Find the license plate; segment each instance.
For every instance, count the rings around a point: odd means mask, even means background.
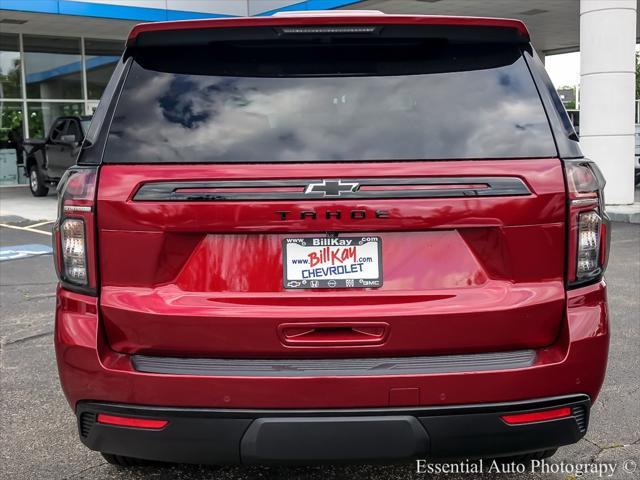
[[[332,237],[288,238],[283,240],[283,283],[285,289],[346,288],[378,288],[382,286],[381,239],[377,237],[363,236],[361,237]]]

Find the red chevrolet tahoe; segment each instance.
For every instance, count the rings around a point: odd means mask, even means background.
[[[507,19],[382,15],[371,11],[143,24],[135,27],[92,121],[78,161],[61,182],[54,238],[58,276],[55,341],[61,385],[77,418],[80,440],[113,463],[131,465],[141,459],[197,463],[393,462],[409,458],[543,457],[583,437],[606,370],[609,333],[604,273],[608,254],[608,222],[604,207],[602,174],[582,153],[567,116],[521,22]]]

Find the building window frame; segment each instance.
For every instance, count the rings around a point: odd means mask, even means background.
[[[87,108],[86,103],[88,99],[88,90],[87,79],[86,64],[85,41],[85,36],[80,37],[81,53],[81,67],[82,87],[84,106],[84,110],[86,114]]]
[[[38,36],[28,33],[17,33],[20,59],[20,74],[21,96],[17,98],[10,98],[6,97],[1,99],[4,102],[15,102],[21,104],[23,123],[22,121],[23,138],[29,138],[30,127],[29,122],[29,109],[30,105],[47,103],[70,104],[82,104],[83,115],[91,115],[93,109],[97,104],[99,100],[89,99],[88,90],[87,60],[86,55],[85,36],[80,36],[64,37],[69,38],[79,39],[80,43],[81,78],[82,98],[74,99],[70,99],[28,98],[27,93],[25,59],[24,36]],[[17,158],[17,167],[18,183],[26,183],[26,177],[23,176],[24,162],[20,163]],[[100,40],[99,38],[89,37],[93,40]]]
[[[28,109],[26,91],[25,58],[24,51],[23,34],[19,32],[20,63],[21,67],[21,86],[23,110],[23,138],[26,139],[29,131],[28,118],[28,114],[27,116]]]

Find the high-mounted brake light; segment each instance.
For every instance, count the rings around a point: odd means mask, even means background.
[[[557,419],[569,417],[572,415],[570,407],[563,407],[559,408],[535,412],[506,415],[501,416],[502,420],[509,424],[519,424],[532,423]]]
[[[364,33],[373,33],[376,31],[376,27],[372,26],[363,26],[359,27],[353,26],[316,26],[314,27],[306,26],[300,27],[285,27],[281,29],[282,33],[287,34],[341,34]]]
[[[376,16],[385,15],[382,11],[376,10],[338,10],[340,11],[332,10],[308,10],[306,11],[287,11],[277,12],[270,16],[273,18],[284,17],[289,18],[294,17],[333,17],[340,16],[338,17],[353,16],[357,17],[360,16]]]
[[[102,424],[125,427],[149,429],[161,429],[167,426],[169,422],[166,420],[150,419],[134,417],[128,417],[112,415],[101,413],[97,415],[97,422]]]
[[[95,250],[94,245],[94,219],[93,215],[97,168],[93,167],[73,167],[67,171],[61,180],[58,187],[59,201],[58,219],[54,227],[53,241],[54,245],[56,270],[63,286],[66,288],[84,293],[95,294],[96,288]]]
[[[605,183],[602,175],[594,163],[586,160],[566,161],[564,165],[566,177],[568,194],[568,251],[567,274],[569,286],[579,286],[599,280],[604,272],[607,263],[608,241],[607,216],[605,211],[603,191]]]

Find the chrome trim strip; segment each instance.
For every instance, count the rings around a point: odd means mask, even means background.
[[[352,191],[344,191],[339,195],[340,199],[438,198],[517,196],[531,195],[531,192],[521,179],[516,177],[482,177],[437,177],[403,178],[325,179],[208,181],[155,181],[144,183],[133,196],[134,201],[211,201],[286,200],[336,200],[338,196],[327,196],[324,192],[307,189],[310,185],[326,183],[329,179],[342,184],[357,184],[361,187],[403,187],[430,186],[435,188],[423,189],[412,188],[387,190],[366,189],[357,188]],[[300,187],[300,191],[288,192],[259,191],[264,188],[271,189],[279,187],[290,188]],[[215,190],[216,188],[228,190],[217,192],[206,192],[197,190]],[[466,187],[463,185],[479,185],[487,185],[483,188]],[[243,189],[237,192],[227,191],[234,188]],[[247,188],[256,190],[247,192]]]
[[[596,198],[588,198],[584,199],[577,199],[571,200],[571,204],[575,206],[593,205],[596,206],[598,205],[598,199]]]
[[[65,212],[91,212],[93,207],[89,206],[81,206],[69,205],[65,205],[63,208]]]

